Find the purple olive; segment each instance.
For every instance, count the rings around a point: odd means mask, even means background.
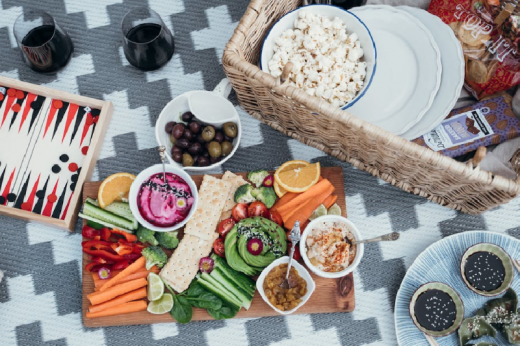
[[[193,133],[192,132],[188,127],[184,132],[183,137],[189,140],[190,141],[192,141],[194,137]]]
[[[195,139],[198,143],[203,144],[207,143],[206,142],[203,138],[201,134],[199,133],[196,137]]]
[[[230,137],[224,134],[224,140],[232,143],[233,142],[233,138]]]
[[[209,156],[210,156],[208,151],[207,149],[203,149],[202,152],[201,156],[202,155],[204,157],[209,158]]]
[[[174,153],[172,156],[172,158],[175,162],[179,163],[183,162],[182,161],[183,154],[181,153]]]
[[[222,143],[224,140],[224,136],[222,132],[221,131],[217,131],[213,140],[219,143]]]
[[[183,135],[185,130],[185,125],[181,123],[177,123],[172,129],[172,134],[176,139],[180,139]]]
[[[197,164],[198,162],[198,166],[203,167],[208,166],[210,163],[209,159],[207,157],[203,156],[199,156],[198,159]]]
[[[213,164],[217,163],[221,161],[221,157],[215,157],[217,158],[211,157],[210,156],[210,160],[211,164]]]
[[[172,158],[174,154],[178,153],[182,155],[183,151],[180,147],[176,146],[173,146],[171,150],[171,152]]]
[[[182,121],[186,122],[190,122],[194,116],[191,112],[187,112],[183,113],[181,117]]]
[[[173,127],[178,123],[171,121],[173,122],[168,122],[165,127],[165,129],[166,133],[171,134]]]
[[[189,125],[190,130],[195,134],[198,134],[200,132],[201,128],[201,127],[200,123],[196,121],[192,121]]]
[[[176,145],[182,149],[188,149],[189,145],[190,147],[190,141],[185,138],[180,138],[179,140],[178,138]]]
[[[202,144],[195,142],[196,143],[192,143],[188,149],[189,153],[193,155],[199,154],[202,150]]]

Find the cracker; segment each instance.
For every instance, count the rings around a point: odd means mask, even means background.
[[[222,178],[222,180],[226,181],[230,183],[231,183],[231,189],[223,210],[225,211],[223,212],[229,211],[235,206],[234,195],[234,193],[238,187],[243,185],[247,183],[248,182],[241,177],[242,176],[236,175],[234,174],[229,171],[226,171]]]
[[[216,232],[220,216],[223,211],[225,203],[231,189],[231,183],[213,177],[208,175],[205,175],[199,189],[198,204],[197,209],[191,218],[187,223],[184,233],[193,235],[209,241],[213,241],[219,236]]]
[[[196,275],[199,269],[199,263],[200,259],[209,255],[212,249],[212,242],[200,238],[186,233],[178,246],[160,273],[160,277],[176,291],[180,293],[187,289]]]

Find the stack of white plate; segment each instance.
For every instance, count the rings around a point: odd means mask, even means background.
[[[363,97],[350,107],[344,108],[351,113],[390,132],[410,140],[417,138],[430,131],[437,126],[446,118],[458,99],[464,80],[464,60],[461,46],[450,27],[444,23],[437,17],[421,9],[406,6],[394,7],[381,5],[359,7],[350,10],[366,24],[374,39],[377,49],[377,68],[371,85]]]

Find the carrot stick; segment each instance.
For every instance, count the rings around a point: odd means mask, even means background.
[[[123,283],[135,280],[141,278],[147,278],[148,274],[151,272],[153,272],[157,274],[159,273],[159,269],[155,266],[153,267],[152,267],[150,271],[145,270],[141,270],[135,273],[130,275],[124,279],[120,281],[120,284]],[[109,281],[110,280],[97,280],[99,281],[95,281],[95,290],[97,291]]]
[[[134,301],[126,303],[110,308],[100,311],[92,313],[93,312],[87,312],[86,315],[87,318],[93,318],[100,317],[117,315],[135,312],[144,311],[147,309],[147,304],[143,299],[138,301]]]
[[[329,209],[336,201],[338,197],[337,195],[330,195],[323,203],[326,209]]]
[[[141,257],[114,277],[108,282],[100,288],[101,293],[102,292],[115,285],[119,283],[123,279],[127,277],[127,276],[136,272],[142,268],[145,267],[146,261],[146,260],[143,255]]]
[[[147,280],[143,278],[139,279],[117,285],[110,288],[104,291],[100,291],[91,293],[87,295],[87,299],[88,298],[92,305],[95,305],[103,303],[123,294],[136,290],[147,285]]]
[[[308,190],[300,194],[295,198],[281,207],[279,207],[277,211],[282,215],[288,211],[293,209],[297,206],[315,198],[316,196],[321,194],[329,188],[331,187],[334,189],[333,185],[326,179],[325,179],[313,186]]]
[[[283,196],[275,203],[271,209],[272,210],[278,210],[276,209],[284,205],[292,200],[297,197],[300,193],[296,193],[288,192]]]
[[[126,293],[113,299],[97,305],[90,305],[88,311],[92,313],[98,312],[110,308],[132,301],[138,300],[147,297],[147,290],[145,286],[140,289]]]
[[[305,221],[309,219],[315,209],[321,204],[330,196],[334,189],[335,188],[331,187],[324,192],[320,195],[314,197],[314,198],[309,200],[304,204],[294,210],[288,217],[283,219],[285,228],[292,229],[294,224],[297,220],[303,223]]]
[[[323,203],[326,198],[333,193],[334,189],[335,188],[331,185],[325,187],[325,190],[322,191],[318,194],[316,194],[310,198],[304,201],[300,204],[295,206],[292,208],[284,212],[283,213],[279,211],[280,214],[285,224],[285,222],[301,208],[307,204],[311,201],[320,201],[320,204]],[[286,224],[285,227],[289,227]]]

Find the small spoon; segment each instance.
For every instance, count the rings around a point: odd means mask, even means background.
[[[291,240],[292,244],[289,263],[287,269],[286,277],[282,283],[281,282],[280,287],[287,289],[290,288],[289,282],[288,279],[295,249],[296,245],[300,240],[301,236],[299,224],[299,221],[296,221],[293,227],[289,236],[290,241]]]
[[[350,244],[350,246],[363,243],[368,243],[384,241],[394,241],[400,238],[400,233],[396,232],[392,232],[392,233],[387,234],[374,238],[363,240],[356,240],[352,241],[346,237],[345,236],[345,241]]]
[[[159,146],[158,148],[160,155],[163,167],[163,181],[165,185],[166,183],[166,178],[165,161],[166,157],[165,156],[166,147],[164,146]]]

